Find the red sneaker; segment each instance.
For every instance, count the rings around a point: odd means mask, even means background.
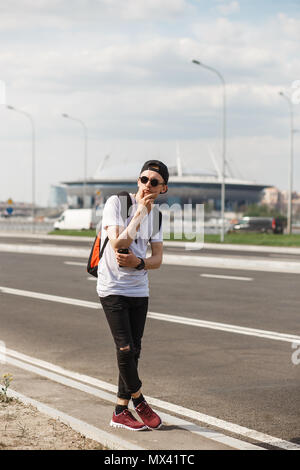
[[[128,409],[125,409],[124,411],[117,415],[116,415],[114,411],[112,419],[110,422],[110,426],[117,428],[125,428],[134,431],[140,431],[146,429],[147,427],[142,423],[137,420],[136,419]]]
[[[144,401],[138,405],[135,409],[139,416],[147,427],[151,429],[158,429],[161,427],[162,423],[161,419],[151,408],[146,401]]]

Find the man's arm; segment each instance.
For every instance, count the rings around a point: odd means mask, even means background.
[[[110,226],[106,227],[109,240],[114,250],[117,250],[121,248],[128,248],[134,240],[141,223],[145,216],[151,211],[153,202],[153,195],[149,194],[151,195],[143,196],[140,200],[137,209],[132,219],[127,227],[115,226]]]
[[[121,248],[128,248],[134,240],[137,232],[139,228],[141,221],[138,217],[134,217],[131,221],[128,227],[120,226],[110,226],[106,227],[108,237],[113,249],[117,250]]]
[[[151,245],[151,249],[152,253],[151,257],[146,258],[144,259],[145,265],[145,269],[157,269],[161,266],[163,257],[163,243],[161,242],[152,242]]]
[[[163,251],[163,242],[152,242],[151,245],[152,255],[149,257],[144,259],[145,265],[145,269],[158,269],[162,263]],[[129,254],[124,254],[116,253],[116,258],[119,265],[123,267],[127,267],[136,268],[140,263],[140,258],[136,257],[133,252],[129,251]]]

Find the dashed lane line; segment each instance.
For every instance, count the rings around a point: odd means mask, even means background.
[[[87,263],[80,262],[68,261],[64,261],[64,264],[74,266],[87,266]]]
[[[212,278],[233,280],[246,281],[253,281],[253,278],[236,276],[219,275],[213,274],[208,274],[202,273],[204,274],[200,274],[201,277]]]
[[[200,274],[201,277],[214,278],[222,279],[235,280],[247,281],[251,281],[254,279],[249,277],[235,276],[220,275],[214,274],[207,274],[203,273],[205,274]],[[86,266],[86,263],[69,261],[64,261],[64,264],[72,266]],[[89,277],[86,279],[91,280],[97,280],[97,278],[93,277]]]

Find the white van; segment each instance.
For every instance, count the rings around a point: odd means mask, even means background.
[[[98,221],[99,217],[96,217],[96,213],[94,209],[66,209],[60,217],[54,224],[54,230],[84,230],[95,229]]]

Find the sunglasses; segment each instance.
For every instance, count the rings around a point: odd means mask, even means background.
[[[158,185],[162,185],[166,184],[164,182],[160,182],[155,178],[150,179],[146,176],[142,176],[141,178],[140,176],[140,180],[142,184],[147,184],[149,180],[152,187],[157,187]]]

